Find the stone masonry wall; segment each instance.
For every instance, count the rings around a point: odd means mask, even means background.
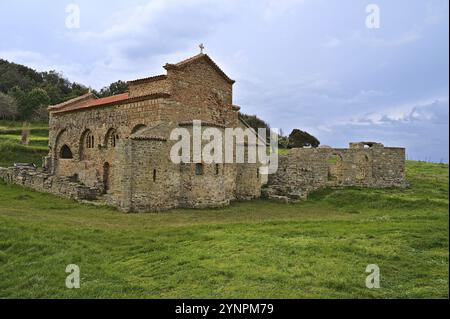
[[[306,198],[309,192],[322,187],[350,186],[373,187],[406,187],[405,174],[405,150],[401,148],[386,148],[380,144],[372,145],[368,147],[360,147],[353,144],[349,149],[315,148],[291,149],[287,155],[280,156],[278,170],[275,174],[269,175],[267,186],[263,191],[264,196],[286,200],[295,200]]]
[[[138,80],[129,82],[129,95],[131,98],[139,96],[143,96],[152,94],[157,93],[170,93],[171,89],[170,88],[170,82],[166,76],[160,76],[156,77],[153,77],[149,79]]]
[[[0,167],[0,178],[6,182],[16,184],[42,192],[54,194],[60,196],[77,200],[92,200],[96,199],[101,190],[83,185],[76,181],[72,180],[69,178],[63,178],[29,169],[21,169],[12,167],[8,168]]]

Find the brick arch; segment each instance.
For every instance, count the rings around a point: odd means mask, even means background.
[[[56,136],[55,141],[53,147],[54,147],[53,150],[52,155],[54,159],[57,159],[58,157],[60,146],[61,145],[66,143],[62,143],[64,134],[67,133],[67,128],[63,128],[65,129],[60,130]]]
[[[107,132],[104,139],[104,146],[107,148],[113,148],[116,146],[117,142],[118,139],[120,138],[118,132],[115,128],[109,128]]]
[[[146,125],[142,124],[139,124],[135,125],[131,131],[130,135],[135,133],[147,127]]]
[[[96,143],[95,138],[91,130],[89,129],[85,129],[81,135],[80,137],[79,146],[79,159],[81,160],[85,159],[86,153],[86,149],[94,148],[95,144]]]

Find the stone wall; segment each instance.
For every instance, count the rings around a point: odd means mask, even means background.
[[[324,187],[350,186],[373,187],[406,187],[405,174],[405,148],[386,148],[380,143],[370,143],[370,147],[362,143],[352,143],[349,149],[317,148],[301,148],[291,149],[287,155],[280,156],[278,170],[275,174],[269,175],[267,186],[263,191],[265,197],[287,200],[295,200],[306,198],[309,192]]]
[[[65,177],[60,177],[30,169],[21,169],[12,167],[8,168],[0,167],[0,178],[6,182],[23,186],[41,192],[54,194],[60,196],[77,200],[95,200],[101,191],[95,188],[86,186],[81,184],[73,178]]]
[[[132,135],[127,140],[121,140],[114,161],[114,166],[111,190],[107,196],[108,202],[124,211],[158,211],[176,207],[196,208],[211,207],[218,207],[226,205],[232,200],[239,199],[248,199],[260,196],[261,183],[257,171],[256,164],[217,163],[193,162],[193,148],[190,148],[190,163],[184,163],[174,164],[170,158],[170,150],[176,142],[169,139],[170,131],[178,126],[163,122],[153,127],[144,129]],[[192,126],[188,124],[182,124],[183,128],[188,130],[192,139]],[[210,125],[206,124],[201,126],[204,132]],[[203,141],[202,149],[209,141]]]
[[[159,75],[161,76],[156,76],[145,79],[137,80],[128,82],[129,86],[129,95],[131,98],[139,96],[143,96],[152,94],[157,93],[170,93],[171,89],[171,82],[168,80],[166,75]]]

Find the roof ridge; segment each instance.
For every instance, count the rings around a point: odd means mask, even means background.
[[[223,77],[224,77],[226,81],[232,84],[236,82],[235,81],[228,77],[226,74],[208,55],[204,53],[201,53],[196,55],[176,63],[175,64],[167,63],[164,67],[166,70],[172,68],[180,68],[185,66],[193,62],[202,58],[205,58],[208,63]]]
[[[128,84],[135,84],[145,82],[155,81],[160,80],[167,78],[167,75],[165,74],[159,74],[161,75],[157,75],[143,78],[127,81]]]
[[[62,108],[60,107],[66,106],[84,99],[88,97],[93,96],[95,99],[96,97],[90,90],[89,92],[82,95],[68,100],[54,105],[50,105],[49,104],[48,109]]]
[[[146,95],[133,97],[129,97],[129,93],[128,92],[106,97],[101,99],[97,99],[91,104],[84,104],[78,105],[74,108],[68,108],[56,109],[52,111],[59,113],[78,110],[91,108],[95,107],[106,106],[117,104],[130,103],[147,99],[167,98],[171,95],[163,92],[159,92]],[[119,96],[127,94],[127,96],[121,97]],[[113,100],[112,97],[120,97]],[[103,99],[105,101],[100,101]]]
[[[180,66],[184,64],[188,63],[199,58],[200,58],[207,55],[203,53],[199,53],[199,54],[193,56],[180,61],[176,63],[175,64],[175,65]]]

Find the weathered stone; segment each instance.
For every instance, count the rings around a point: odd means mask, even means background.
[[[173,163],[170,158],[170,150],[176,142],[170,139],[170,131],[181,126],[192,134],[194,120],[202,121],[202,129],[215,128],[223,131],[227,128],[248,128],[238,116],[239,107],[233,105],[232,96],[233,81],[204,53],[179,63],[166,65],[167,74],[128,82],[130,92],[100,99],[90,93],[63,103],[49,107],[49,153],[43,160],[44,173],[25,168],[0,169],[0,177],[8,182],[15,183],[38,190],[80,200],[94,200],[101,194],[104,201],[125,211],[158,211],[178,207],[189,207],[196,208],[225,206],[235,199],[246,200],[263,196],[285,202],[301,200],[310,192],[320,187],[331,186],[404,187],[406,183],[404,177],[405,149],[401,148],[388,148],[376,142],[351,143],[349,149],[333,149],[328,147],[303,149],[292,149],[286,156],[280,156],[278,172],[267,177],[257,163]],[[233,149],[243,150],[246,155],[253,145],[245,142],[233,142]],[[261,195],[261,186],[267,182],[267,186]]]
[[[278,170],[275,174],[269,175],[268,183],[263,191],[269,198],[276,198],[280,196],[286,196],[292,199],[304,198],[312,191],[324,187],[354,186],[371,187],[404,187],[408,185],[405,179],[405,149],[385,147],[381,143],[369,142],[350,143],[350,149],[315,148],[291,149],[287,155],[280,156]]]
[[[167,74],[128,82],[130,93],[102,99],[89,95],[50,108],[49,154],[44,161],[44,171],[59,177],[76,176],[78,182],[107,194],[105,201],[125,211],[157,211],[177,207],[216,207],[226,205],[233,200],[259,197],[262,183],[256,164],[244,163],[240,164],[202,163],[203,171],[200,175],[196,174],[196,163],[174,164],[169,158],[170,150],[176,141],[170,141],[170,131],[180,126],[191,131],[193,120],[201,120],[203,129],[214,127],[222,130],[226,128],[247,127],[239,118],[238,108],[232,105],[232,82],[207,55],[201,54],[179,63],[166,65]]]

